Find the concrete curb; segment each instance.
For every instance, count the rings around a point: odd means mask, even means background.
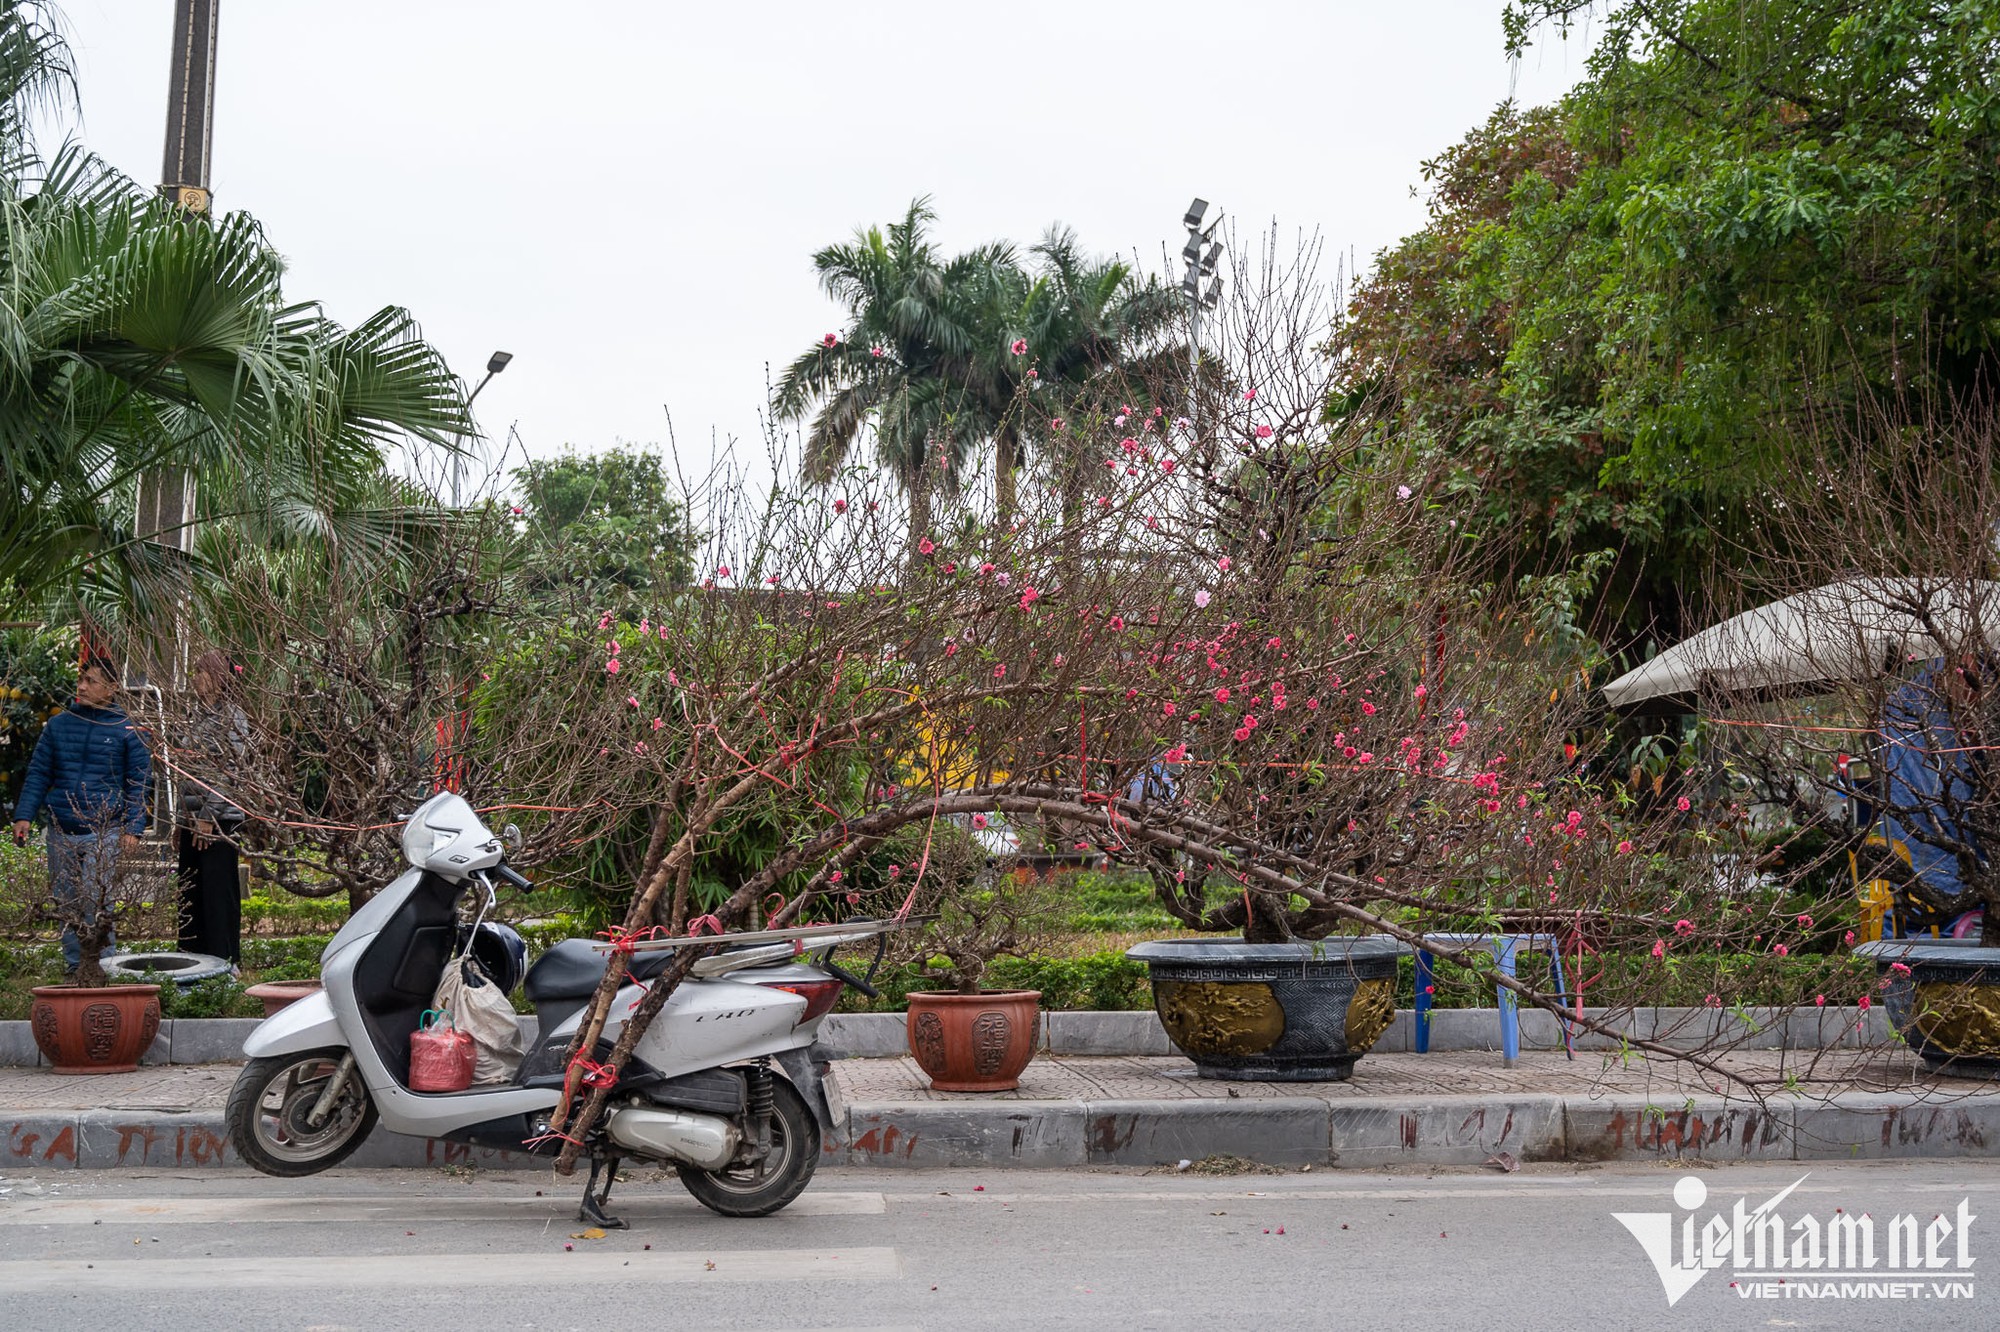
[[[2000,1099],[1931,1103],[1896,1094],[1848,1093],[1824,1102],[1775,1101],[1764,1107],[1715,1099],[1680,1100],[1667,1107],[1638,1100],[1526,1095],[1325,1100],[1309,1097],[1224,1101],[999,1101],[983,1103],[855,1104],[847,1109],[848,1137],[828,1158],[846,1166],[945,1166],[1062,1168],[1088,1165],[1157,1166],[1227,1154],[1275,1165],[1325,1165],[1343,1168],[1480,1165],[1503,1151],[1524,1162],[1787,1161],[1941,1158],[1993,1155],[2000,1146]]]
[[[184,1065],[244,1062],[243,1044],[264,1019],[257,1018],[237,1019],[164,1019],[154,1041],[139,1061],[143,1066]],[[33,1039],[30,1023],[23,1021],[0,1021],[0,1067],[40,1067],[45,1063]],[[538,1037],[538,1019],[531,1015],[519,1018],[525,1041],[531,1046]]]
[[[0,1113],[0,1159],[8,1170],[61,1169],[190,1169],[244,1166],[230,1143],[221,1111],[139,1111],[91,1110]],[[548,1160],[534,1156],[383,1132],[377,1129],[344,1165],[371,1168],[470,1166],[481,1168],[547,1168]]]
[[[1805,1011],[1754,1008],[1741,1014],[1706,1008],[1584,1009],[1586,1017],[1621,1027],[1632,1039],[1657,1040],[1671,1047],[1690,1049],[1719,1042],[1743,1050],[1854,1048],[1886,1042],[1891,1034],[1883,1008],[1830,1007]],[[1150,1056],[1178,1054],[1153,1011],[1131,1012],[1043,1012],[1036,1048],[1039,1053],[1084,1056]],[[898,1057],[908,1053],[904,1015],[895,1013],[835,1014],[826,1017],[813,1052],[821,1059]],[[1437,1052],[1498,1051],[1502,1043],[1497,1009],[1436,1009],[1430,1015],[1430,1049]],[[1526,1008],[1519,1013],[1522,1049],[1551,1051],[1563,1048],[1562,1027],[1552,1012]],[[1379,1053],[1408,1053],[1416,1051],[1414,1012],[1398,1009],[1390,1026],[1371,1049]],[[1573,1045],[1580,1050],[1619,1049],[1619,1040],[1593,1032],[1577,1032]]]
[[[1272,1164],[1362,1167],[1478,1165],[1504,1150],[1522,1161],[1619,1162],[1677,1160],[1707,1162],[1955,1158],[1992,1155],[2000,1146],[2000,1097],[1925,1102],[1899,1093],[1851,1092],[1823,1101],[1777,1099],[1762,1107],[1710,1097],[1655,1104],[1636,1098],[1520,1094],[1327,1100],[1311,1096],[1221,1100],[976,1100],[835,1106],[835,1131],[824,1144],[825,1164],[883,1167],[1065,1168],[1092,1165],[1145,1167],[1226,1154]],[[240,1167],[219,1110],[0,1111],[0,1161],[7,1170]],[[348,1162],[355,1167],[547,1169],[548,1159],[376,1131]]]
[[[1809,1011],[1751,1010],[1744,1016],[1706,1008],[1585,1009],[1594,1020],[1614,1021],[1636,1039],[1654,1039],[1682,1049],[1720,1040],[1741,1049],[1861,1048],[1890,1038],[1885,1010],[1878,1006],[1864,1015],[1859,1009],[1831,1007]],[[1036,1051],[1058,1055],[1097,1056],[1159,1056],[1179,1053],[1152,1011],[1112,1012],[1046,1012],[1041,1015]],[[262,1019],[183,1019],[162,1021],[159,1036],[140,1062],[150,1065],[241,1061],[243,1043]],[[903,1013],[834,1014],[824,1019],[813,1054],[821,1059],[898,1057],[908,1052]],[[1437,1009],[1430,1016],[1432,1051],[1499,1051],[1501,1034],[1496,1009]],[[42,1062],[27,1021],[0,1022],[0,1067],[35,1067]],[[1535,1008],[1519,1013],[1524,1050],[1562,1049],[1561,1028],[1554,1015]],[[1372,1049],[1383,1054],[1414,1051],[1415,1014],[1401,1009]],[[1595,1033],[1579,1033],[1574,1042],[1578,1050],[1616,1049],[1618,1041]],[[524,1015],[520,1020],[529,1045],[536,1039],[537,1019]]]

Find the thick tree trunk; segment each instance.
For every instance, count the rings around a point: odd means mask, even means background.
[[[1060,580],[1064,587],[1081,586],[1084,528],[1087,515],[1085,496],[1085,473],[1080,451],[1073,449],[1062,463],[1062,513],[1063,531],[1060,557],[1061,561]]]
[[[1018,469],[1020,458],[1020,442],[1018,434],[1012,427],[1004,427],[995,437],[995,485],[997,525],[1003,533],[1012,527],[1018,507]]]
[[[928,479],[928,469],[919,469],[916,475],[907,484],[907,495],[909,514],[909,531],[907,541],[907,567],[913,573],[923,565],[924,558],[920,551],[920,544],[928,534],[931,523],[931,514]]]

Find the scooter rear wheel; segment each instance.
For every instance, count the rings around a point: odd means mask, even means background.
[[[278,1177],[302,1177],[330,1168],[349,1156],[367,1137],[379,1114],[357,1071],[352,1072],[324,1123],[315,1129],[307,1120],[347,1051],[328,1049],[249,1060],[232,1088],[226,1114],[231,1141],[241,1159],[261,1172]]]
[[[759,1217],[778,1211],[804,1191],[816,1168],[822,1148],[818,1124],[797,1090],[784,1078],[773,1078],[772,1144],[769,1154],[759,1163],[710,1171],[691,1165],[681,1165],[678,1172],[684,1185],[697,1200],[720,1215],[735,1217]]]

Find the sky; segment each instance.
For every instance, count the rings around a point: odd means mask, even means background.
[[[1553,100],[1582,75],[1587,38],[1549,39],[1512,66],[1503,55],[1499,0],[1147,3],[786,0],[698,5],[642,0],[223,0],[219,24],[213,185],[217,209],[251,211],[287,260],[287,292],[350,324],[391,303],[409,308],[458,373],[475,382],[495,348],[515,355],[475,404],[483,432],[538,457],[627,443],[676,450],[681,468],[699,474],[719,449],[764,456],[760,411],[781,366],[842,321],[815,283],[810,254],[929,195],[947,251],[999,238],[1030,245],[1052,221],[1074,226],[1087,248],[1161,267],[1191,196],[1215,201],[1242,232],[1313,233],[1361,262],[1423,223],[1420,167],[1513,95],[1526,104]],[[161,173],[172,0],[60,0],[79,73],[82,142],[138,181],[155,185]]]

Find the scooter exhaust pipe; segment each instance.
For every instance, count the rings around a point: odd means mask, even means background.
[[[708,1170],[721,1170],[734,1158],[743,1141],[741,1131],[729,1121],[717,1116],[657,1108],[628,1107],[616,1110],[610,1116],[605,1130],[613,1142],[636,1153],[687,1162]]]

